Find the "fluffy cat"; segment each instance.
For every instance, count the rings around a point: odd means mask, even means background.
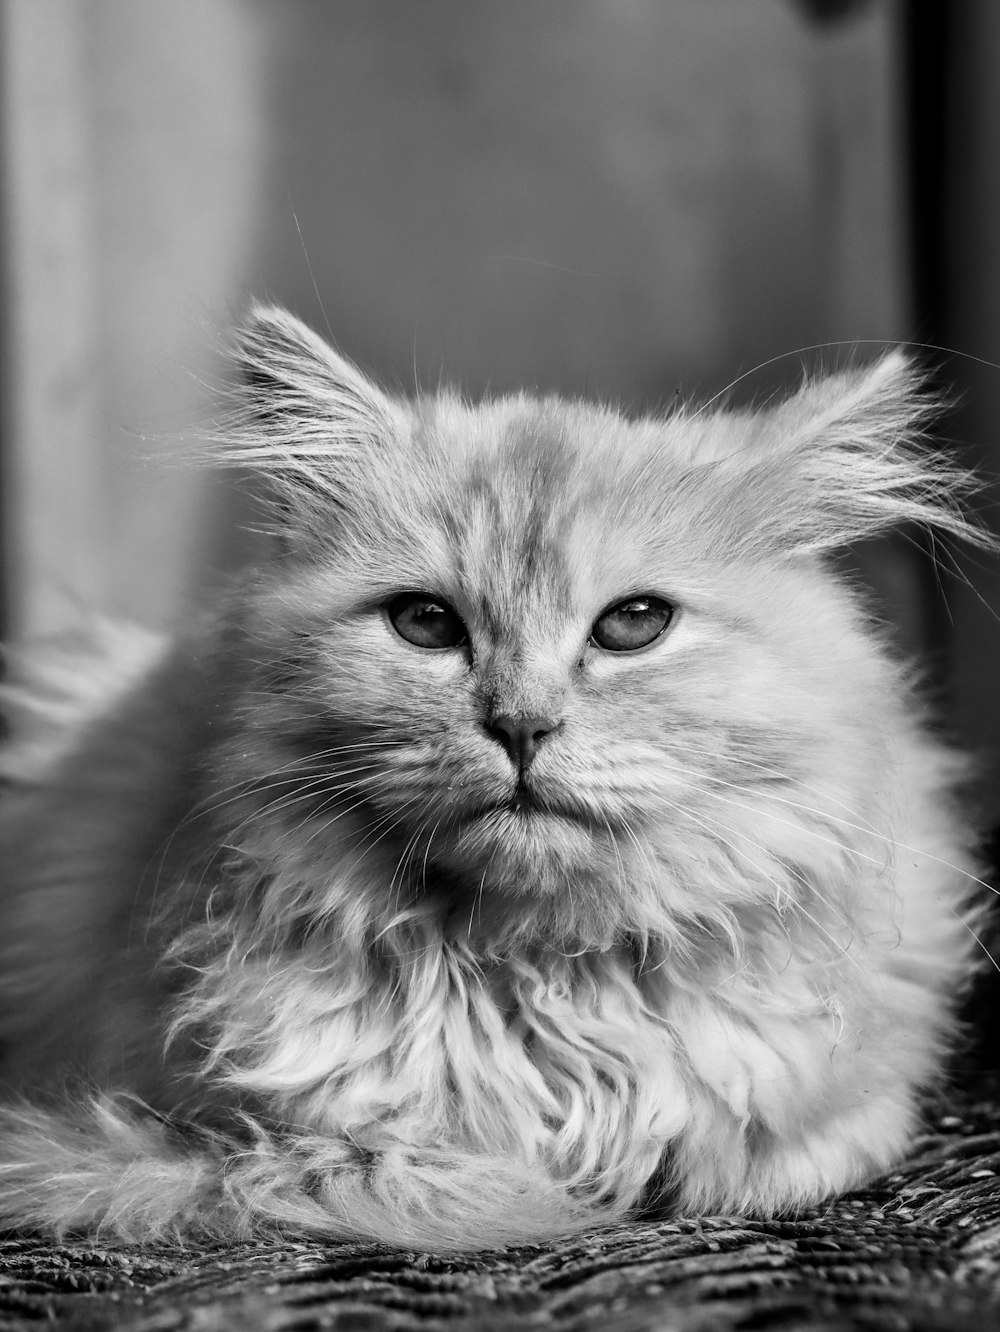
[[[827,553],[895,524],[915,521],[970,536],[956,501],[965,482],[918,443],[929,406],[904,356],[806,384],[787,400],[752,413],[714,408],[640,420],[584,403],[515,396],[471,406],[448,392],[409,404],[388,397],[286,312],[256,308],[238,339],[242,403],[223,455],[265,476],[274,501],[275,558],[231,588],[218,608],[101,695],[99,664],[80,666],[82,706],[13,770],[0,837],[0,1036],[5,1054],[0,1130],[0,1223],[128,1238],[237,1237],[274,1226],[447,1250],[539,1240],[622,1218],[638,1210],[788,1212],[865,1181],[900,1157],[916,1124],[918,1094],[939,1075],[977,944],[973,838],[953,796],[963,765],[927,732],[906,678]]]

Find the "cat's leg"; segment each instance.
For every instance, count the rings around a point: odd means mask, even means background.
[[[776,1132],[758,1122],[740,1123],[718,1105],[704,1110],[705,1131],[687,1134],[672,1147],[669,1160],[670,1198],[672,1209],[684,1214],[736,1213],[763,1216],[792,1213],[863,1184],[889,1168],[905,1150],[916,1122],[915,1098],[905,1093],[894,1096],[879,1093],[852,1109],[843,1108],[826,1118],[817,1115],[805,1128]]]
[[[918,1092],[936,1069],[942,1044],[943,1007],[932,995],[915,993],[910,1013],[871,1010],[863,1017],[836,1011],[797,1021],[794,1016],[758,1015],[756,1020],[706,999],[688,1007],[679,1026],[691,1075],[691,1107],[687,1125],[669,1148],[667,1173],[673,1206],[684,1212],[733,1211],[762,1215],[793,1211],[861,1184],[891,1166],[905,1150],[917,1121]]]

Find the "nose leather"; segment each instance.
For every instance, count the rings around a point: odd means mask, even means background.
[[[488,733],[503,746],[511,760],[520,773],[525,772],[531,764],[542,740],[558,727],[558,721],[542,715],[523,716],[501,715],[494,718],[485,725]]]

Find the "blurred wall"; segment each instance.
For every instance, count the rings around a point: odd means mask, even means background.
[[[801,373],[796,348],[841,339],[902,337],[908,332],[900,203],[897,12],[892,0],[873,0],[839,21],[819,22],[790,0],[511,0],[501,5],[429,0],[7,0],[2,11],[5,284],[4,436],[11,616],[17,637],[58,629],[93,605],[155,625],[169,623],[205,577],[239,559],[238,506],[216,479],[141,460],[161,441],[194,429],[209,415],[226,323],[251,292],[289,305],[386,381],[405,389],[456,378],[471,392],[527,384],[657,405],[675,395],[709,393],[762,362],[784,358],[747,380],[741,391],[761,394]],[[907,557],[889,553],[878,561],[888,597],[907,607]]]
[[[3,406],[2,462],[8,615],[12,637],[27,638],[79,624],[93,608],[158,626],[173,618],[207,559],[206,515],[213,481],[170,466],[146,466],[143,437],[180,435],[208,412],[207,382],[218,376],[215,326],[255,272],[263,189],[264,137],[260,98],[266,68],[263,33],[252,6],[229,0],[6,0],[0,9],[3,178],[2,228],[4,308],[0,365]]]
[[[330,5],[297,0],[254,7],[268,22],[265,100],[267,209],[260,235],[260,274],[266,286],[318,320],[323,315],[295,233],[293,207],[332,329],[352,352],[403,383],[455,374],[474,391],[528,384],[654,401],[683,388],[717,386],[736,371],[814,340],[901,332],[895,64],[890,6],[875,5],[854,22],[816,26],[789,0],[561,0],[546,4],[463,5],[460,0],[346,0]]]

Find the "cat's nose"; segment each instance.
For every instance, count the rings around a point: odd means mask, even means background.
[[[539,743],[559,726],[559,721],[543,716],[522,716],[500,715],[490,720],[485,726],[489,734],[503,746],[514,764],[521,773],[527,770],[534,758]]]

